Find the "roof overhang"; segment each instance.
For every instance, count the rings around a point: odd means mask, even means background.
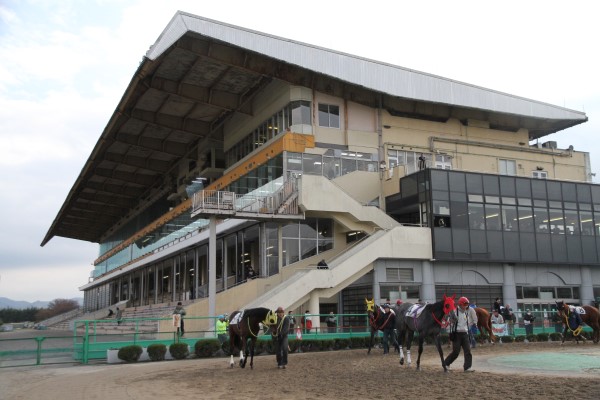
[[[587,121],[584,113],[491,90],[404,68],[314,46],[234,26],[178,11],[141,63],[41,244],[45,245],[52,237],[58,236],[99,243],[106,235],[176,188],[177,169],[182,159],[195,159],[207,148],[223,141],[223,124],[236,113],[253,114],[251,100],[274,80],[280,80],[293,85],[304,86],[373,107],[383,107],[394,115],[437,120],[456,118],[461,120],[478,119],[490,122],[490,127],[511,130],[528,128],[532,140]]]

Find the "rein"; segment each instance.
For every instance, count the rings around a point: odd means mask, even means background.
[[[433,311],[431,313],[433,318],[438,325],[442,328],[447,328],[445,327],[449,326],[450,322],[448,318],[446,318],[446,315],[442,316],[441,322],[438,318],[437,318]]]

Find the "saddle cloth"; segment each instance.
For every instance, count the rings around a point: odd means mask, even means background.
[[[230,324],[238,324],[241,320],[243,313],[243,311],[240,311],[236,313],[233,318],[230,322]]]
[[[409,317],[418,318],[424,309],[426,305],[417,304],[413,304],[407,311],[405,315],[405,316]]]
[[[580,306],[571,306],[571,305],[569,306],[570,312],[576,312],[581,315],[584,314],[586,314],[586,312],[584,308]]]

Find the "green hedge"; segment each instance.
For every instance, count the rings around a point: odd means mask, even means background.
[[[137,362],[143,352],[143,348],[138,345],[131,345],[120,348],[118,352],[118,358],[126,362]]]
[[[165,357],[167,351],[167,348],[165,344],[157,343],[155,343],[148,346],[147,349],[148,356],[151,361],[162,361],[166,358]]]
[[[172,357],[175,359],[179,360],[187,358],[189,354],[189,349],[187,344],[185,343],[174,343],[169,346],[169,351]]]
[[[209,339],[205,340],[200,340],[195,343],[194,348],[194,352],[197,357],[204,358],[213,357],[217,351],[221,348],[220,342],[216,339]]]

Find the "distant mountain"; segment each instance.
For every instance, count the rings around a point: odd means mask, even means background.
[[[39,308],[46,308],[51,301],[34,301],[36,302],[18,301],[3,297],[0,297],[0,309],[10,308],[15,309]],[[83,304],[83,298],[72,298],[76,301],[81,305]]]

